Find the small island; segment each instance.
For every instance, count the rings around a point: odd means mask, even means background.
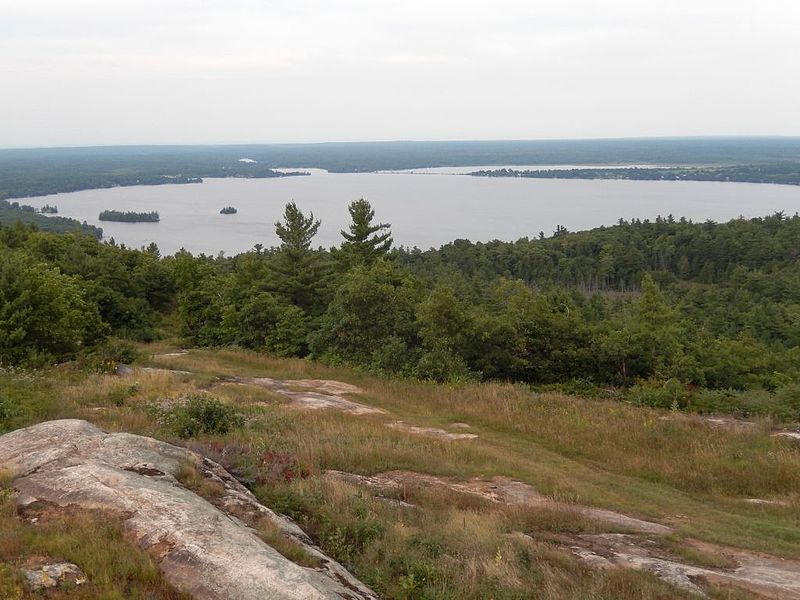
[[[231,206],[226,206],[220,210],[220,214],[226,215],[235,214],[238,212],[236,208]]]
[[[57,206],[52,206],[48,204],[46,204],[40,208],[39,211],[42,214],[58,214],[58,210]]]
[[[102,221],[133,222],[159,222],[160,218],[159,213],[155,211],[149,212],[120,211],[112,210],[105,210],[100,213],[98,218]]]

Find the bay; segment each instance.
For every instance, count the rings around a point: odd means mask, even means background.
[[[717,182],[490,178],[465,176],[461,168],[418,173],[333,173],[309,168],[310,176],[263,179],[208,179],[198,184],[123,187],[75,192],[25,199],[24,203],[39,207],[45,204],[58,205],[59,214],[103,227],[106,237],[136,248],[155,242],[165,255],[183,248],[195,253],[231,255],[251,248],[257,243],[268,247],[279,243],[273,228],[287,202],[294,200],[305,211],[311,211],[323,222],[314,244],[328,247],[341,243],[339,231],[348,224],[347,203],[362,196],[372,202],[378,220],[391,223],[396,244],[423,248],[436,247],[459,238],[475,241],[506,240],[537,236],[541,230],[548,236],[560,225],[572,231],[614,224],[621,218],[653,219],[658,216],[686,217],[695,221],[725,221],[739,216],[752,217],[783,211],[790,215],[800,210],[800,186]],[[143,212],[159,211],[160,223],[117,223],[97,220],[100,212],[106,209]],[[234,215],[220,215],[220,209],[231,204],[239,211]]]

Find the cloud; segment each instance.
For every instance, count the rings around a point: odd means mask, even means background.
[[[15,117],[0,130],[0,145],[417,138],[511,138],[710,134],[800,134],[796,113],[800,83],[794,75],[800,65],[800,4],[790,0],[671,1],[595,0],[530,1],[414,0],[392,3],[358,0],[227,0],[105,0],[30,0],[26,2],[0,0],[0,68],[5,93],[0,96],[0,110]],[[222,109],[232,114],[223,122],[203,118]]]

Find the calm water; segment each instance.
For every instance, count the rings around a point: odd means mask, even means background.
[[[762,216],[782,209],[791,215],[800,210],[800,187],[738,183],[585,180],[548,180],[509,178],[480,178],[439,172],[423,174],[400,173],[334,174],[311,169],[312,176],[269,179],[209,179],[200,184],[125,187],[102,190],[91,190],[23,200],[37,208],[47,203],[58,205],[59,214],[102,226],[106,235],[135,248],[155,241],[165,255],[183,247],[192,252],[233,254],[252,248],[253,244],[277,245],[273,222],[279,219],[286,201],[295,200],[304,211],[312,211],[323,222],[315,243],[326,247],[340,243],[339,230],[348,225],[347,203],[362,196],[371,202],[380,221],[391,223],[396,244],[429,248],[460,238],[482,241],[535,237],[542,230],[549,236],[559,224],[572,231],[613,224],[621,217],[642,219],[671,214],[693,219],[722,221],[739,216]],[[161,223],[99,223],[97,216],[103,209],[159,211]],[[229,204],[239,209],[237,215],[219,215],[219,210]]]

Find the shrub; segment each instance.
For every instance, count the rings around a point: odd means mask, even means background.
[[[97,347],[90,353],[86,356],[86,366],[91,370],[103,373],[113,373],[119,364],[130,364],[136,361],[140,357],[140,353],[133,343],[128,340],[117,338],[110,338]]]
[[[11,429],[11,419],[18,414],[16,407],[9,398],[3,395],[0,395],[0,434]]]
[[[448,382],[465,381],[469,380],[471,375],[468,367],[462,357],[456,354],[449,349],[440,347],[424,353],[421,357],[416,368],[416,374],[419,378],[441,382]]]
[[[278,481],[283,481],[288,482],[299,478],[304,479],[309,477],[311,473],[311,467],[307,464],[301,462],[296,455],[290,453],[273,451],[266,451],[258,458],[258,471],[255,482],[261,484]]]
[[[177,435],[183,439],[194,437],[202,433],[209,434],[224,434],[236,428],[243,426],[244,422],[244,415],[212,396],[198,394],[194,394],[188,397],[185,405],[172,409],[172,425]]]

